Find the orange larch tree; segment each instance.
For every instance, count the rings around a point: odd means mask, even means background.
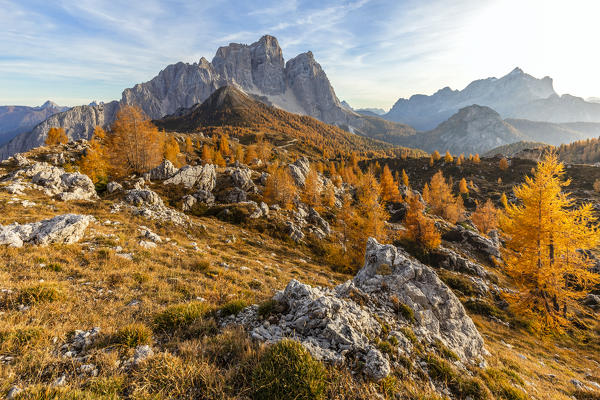
[[[383,169],[380,186],[381,198],[383,202],[394,202],[401,201],[401,197],[399,191],[397,182],[394,179],[387,164],[386,164]]]
[[[482,207],[481,203],[477,205],[475,212],[471,215],[471,219],[476,228],[483,234],[488,234],[492,230],[496,229],[498,225],[498,211],[489,198]]]
[[[437,248],[441,242],[441,237],[435,226],[435,222],[424,214],[425,205],[421,203],[417,195],[410,193],[407,197],[407,212],[405,218],[404,225],[406,229],[405,236],[426,250],[431,250]]]
[[[45,142],[46,145],[54,145],[67,143],[69,140],[65,132],[64,128],[59,128],[53,127],[49,129]]]

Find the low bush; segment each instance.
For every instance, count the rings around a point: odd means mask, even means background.
[[[248,303],[244,300],[240,299],[236,299],[238,300],[233,300],[227,303],[220,308],[221,316],[225,317],[228,316],[232,315],[236,315],[246,307],[247,307]]]
[[[263,354],[252,376],[253,400],[289,399],[302,400],[313,400],[324,399],[326,384],[325,377],[326,371],[323,365],[314,359],[310,354],[300,343],[289,340],[284,340],[273,345]]]
[[[121,328],[112,336],[111,341],[112,343],[131,348],[134,348],[141,345],[146,345],[152,343],[152,331],[145,325],[138,323],[127,325]]]
[[[161,332],[172,332],[176,330],[188,327],[198,320],[200,320],[210,312],[210,308],[204,302],[190,302],[192,303],[174,305],[168,307],[154,317],[154,330]]]

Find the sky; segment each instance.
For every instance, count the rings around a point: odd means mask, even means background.
[[[397,99],[419,93],[430,94],[446,86],[459,90],[475,79],[505,75],[518,66],[535,77],[552,76],[557,93],[600,98],[600,53],[597,42],[600,0],[234,0],[124,0],[0,0],[0,104],[39,105],[48,99],[67,106],[120,99],[122,90],[150,79],[166,66],[180,61],[194,63],[204,55],[210,62],[218,47],[233,42],[250,44],[266,33],[277,37],[286,60],[310,49],[327,74],[339,98],[356,108],[371,107],[390,108]]]

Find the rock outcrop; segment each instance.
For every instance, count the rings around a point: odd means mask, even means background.
[[[150,170],[147,174],[147,178],[150,180],[157,180],[162,181],[166,180],[170,178],[177,173],[178,169],[168,160],[164,160],[160,165]]]
[[[15,172],[6,177],[3,181],[12,183],[5,189],[11,192],[16,192],[28,187],[43,190],[46,195],[51,196],[55,196],[62,201],[77,200],[93,200],[98,198],[94,184],[88,176],[80,173],[67,173],[64,169],[42,162],[37,162]],[[31,184],[21,181],[26,178],[30,178]]]
[[[32,223],[24,224],[14,223],[10,225],[0,226],[0,245],[8,245],[12,247],[21,247],[25,244],[39,245],[43,246],[54,243],[70,244],[75,243],[80,240],[89,224],[95,220],[92,216],[72,214],[64,214],[53,218]]]
[[[172,177],[162,182],[166,185],[182,185],[186,188],[197,188],[200,190],[212,191],[216,184],[216,170],[214,165],[210,164],[206,164],[202,166],[185,166],[177,171]]]
[[[314,287],[292,280],[285,289],[274,296],[274,311],[267,317],[259,317],[258,306],[250,306],[234,317],[225,318],[223,324],[237,323],[245,326],[254,339],[269,342],[276,342],[289,336],[299,341],[318,359],[333,363],[345,363],[356,366],[356,361],[364,362],[364,373],[376,380],[383,378],[390,373],[390,356],[381,352],[376,343],[393,339],[398,345],[394,351],[408,356],[413,355],[413,345],[404,332],[411,329],[424,344],[440,341],[459,356],[463,363],[480,363],[487,352],[482,338],[460,302],[449,288],[439,279],[434,271],[411,257],[402,250],[390,245],[382,245],[372,238],[368,240],[364,266],[353,279],[332,289]]]

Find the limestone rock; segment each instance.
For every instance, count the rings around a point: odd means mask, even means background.
[[[211,164],[206,164],[203,166],[186,166],[180,169],[170,178],[164,181],[164,185],[182,185],[187,188],[197,187],[200,190],[212,191],[214,189],[216,182],[216,173],[215,166]]]
[[[293,163],[289,164],[288,169],[289,167],[290,174],[296,183],[299,187],[303,187],[305,183],[306,177],[309,171],[310,167],[310,163],[306,157],[302,157]]]
[[[190,211],[192,208],[198,201],[195,196],[190,195],[187,195],[182,198],[182,209],[185,213],[185,211]]]
[[[161,181],[166,180],[172,177],[179,170],[168,160],[164,160],[160,165],[152,169],[148,172],[148,176],[150,180],[157,180]]]
[[[108,193],[113,193],[117,191],[119,191],[123,189],[122,185],[116,182],[112,181],[108,183],[106,187]]]
[[[65,214],[49,219],[27,224],[22,224],[14,223],[10,225],[0,226],[0,244],[15,247],[21,247],[25,244],[39,245],[44,246],[53,243],[60,243],[67,244],[74,243],[80,240],[90,222],[96,220],[91,216],[72,214]]]
[[[136,206],[149,205],[155,205],[162,206],[163,202],[159,195],[155,192],[148,189],[132,189],[127,191],[125,197],[125,201]]]
[[[496,258],[500,258],[501,256],[499,248],[499,243],[483,236],[476,232],[465,228],[459,225],[455,225],[450,231],[443,235],[443,239],[452,242],[458,242],[470,246],[475,250],[487,255],[491,259]]]

